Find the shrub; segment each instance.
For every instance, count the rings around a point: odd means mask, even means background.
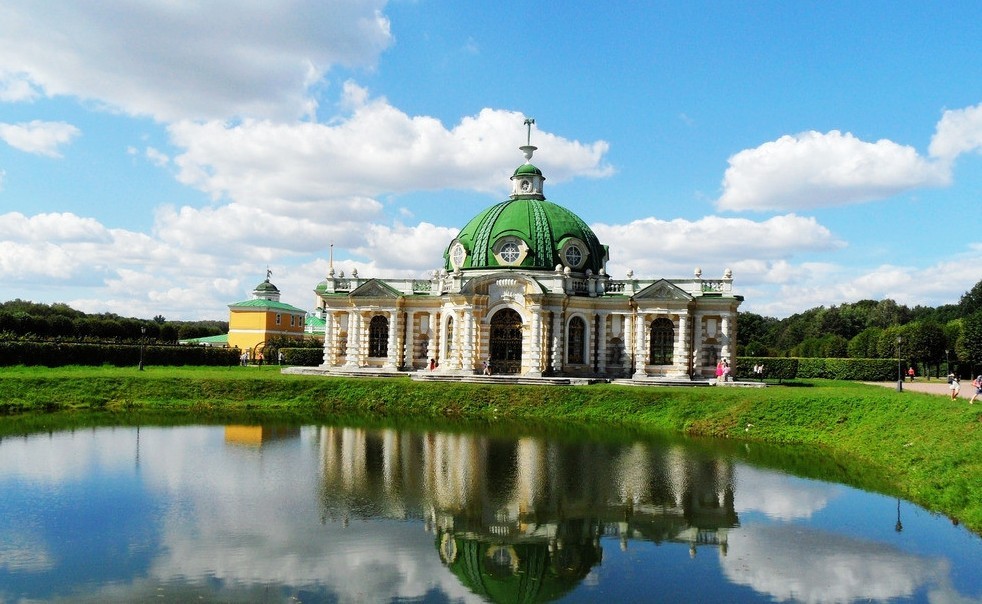
[[[767,379],[776,379],[779,381],[796,379],[798,372],[799,359],[795,358],[773,357],[738,357],[736,365],[736,375],[741,379],[747,379],[755,377],[753,373],[753,367],[758,364],[762,364],[765,368],[763,377]]]
[[[0,366],[22,365],[55,367],[69,365],[88,365],[137,366],[141,358],[141,346],[136,344],[89,343],[21,340],[2,340],[0,344]],[[160,345],[148,345],[143,348],[142,357],[145,365],[181,366],[188,365],[213,366],[230,366],[238,363],[238,351],[234,349],[196,346]]]
[[[283,354],[285,364],[296,366],[318,366],[323,363],[324,353],[323,348],[281,348],[280,350]]]
[[[807,379],[820,378],[838,380],[869,381],[890,381],[897,378],[897,361],[892,359],[816,358],[799,360],[797,377]]]

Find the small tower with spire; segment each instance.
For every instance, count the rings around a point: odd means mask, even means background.
[[[280,292],[276,286],[270,282],[272,272],[267,265],[266,275],[266,279],[255,287],[252,293],[254,299],[261,300],[267,300],[277,302],[280,300]]]
[[[532,118],[526,118],[524,122],[527,128],[527,144],[518,148],[523,152],[526,162],[516,170],[511,178],[512,184],[511,198],[516,199],[535,199],[544,200],[543,187],[544,177],[539,169],[530,163],[534,152],[538,148],[531,145],[531,128],[536,121]]]

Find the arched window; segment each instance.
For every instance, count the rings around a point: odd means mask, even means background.
[[[651,327],[650,350],[650,364],[655,365],[673,365],[673,360],[675,335],[673,322],[666,318],[659,318],[654,321]]]
[[[371,320],[369,328],[369,357],[387,357],[388,353],[388,342],[389,328],[388,321],[384,316],[376,315]]]
[[[571,318],[568,328],[567,343],[567,363],[572,364],[584,364],[585,332],[586,327],[582,318],[578,317]]]

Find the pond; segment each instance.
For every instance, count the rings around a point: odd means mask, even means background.
[[[710,602],[982,602],[982,539],[945,519],[900,500],[748,464],[720,444],[670,439],[616,440],[324,426],[195,426],[179,427],[99,428],[0,438],[0,601],[443,602]]]

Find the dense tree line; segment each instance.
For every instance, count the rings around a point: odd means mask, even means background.
[[[151,319],[126,318],[113,313],[88,314],[61,303],[44,304],[17,300],[0,303],[0,338],[27,338],[43,340],[122,342],[143,340],[164,343],[173,343],[184,339],[222,334],[228,331],[228,321],[168,321],[160,314]]]
[[[951,368],[965,375],[973,374],[982,364],[982,280],[955,303],[934,308],[918,306],[910,308],[889,299],[880,301],[866,300],[834,306],[814,308],[781,320],[745,312],[740,314],[738,326],[738,356],[750,356],[823,358],[899,358],[917,369],[919,374],[929,372],[936,375]]]
[[[769,357],[848,358],[901,358],[922,373],[929,371],[937,375],[950,367],[967,376],[982,368],[982,284],[981,280],[956,303],[933,308],[918,306],[911,308],[891,300],[865,300],[828,307],[817,307],[781,320],[744,311],[740,313],[737,337],[737,356]],[[169,321],[159,315],[149,319],[127,318],[113,313],[87,314],[62,303],[42,304],[18,299],[0,303],[0,338],[26,338],[80,341],[154,341],[162,343],[228,333],[228,321]]]

